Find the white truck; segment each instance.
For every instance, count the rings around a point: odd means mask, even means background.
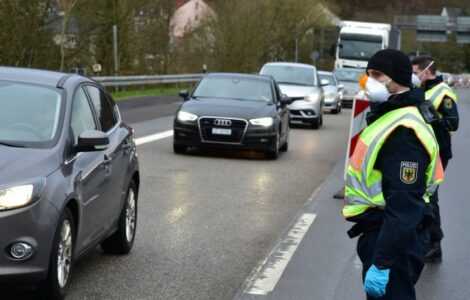
[[[389,40],[391,28],[391,24],[363,22],[349,21],[342,21],[339,25],[340,29],[339,36],[334,48],[335,64],[335,69],[342,68],[366,68],[368,60],[376,51],[389,48]]]

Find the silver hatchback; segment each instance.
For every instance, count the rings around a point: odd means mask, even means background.
[[[306,123],[310,124],[312,128],[317,129],[323,124],[323,110],[324,100],[323,91],[320,85],[316,67],[308,64],[284,62],[265,63],[259,74],[272,76],[277,82],[282,93],[292,99],[292,104],[288,105],[291,116],[290,123]]]

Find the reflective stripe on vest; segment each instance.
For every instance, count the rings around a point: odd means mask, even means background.
[[[345,191],[345,201],[343,209],[343,214],[346,218],[358,215],[373,207],[384,208],[386,204],[382,191],[382,175],[381,171],[373,169],[379,152],[388,137],[397,127],[401,126],[413,129],[416,135],[421,142],[428,153],[431,161],[426,170],[426,181],[427,185],[426,192],[423,196],[424,202],[429,202],[429,197],[436,189],[439,183],[443,180],[444,174],[441,162],[438,153],[438,145],[431,127],[424,120],[416,107],[406,107],[389,112],[384,115],[366,128],[360,136],[348,166]]]
[[[436,109],[438,109],[442,102],[445,97],[446,96],[450,97],[456,104],[457,102],[457,96],[455,92],[446,84],[443,81],[432,88],[425,92],[425,99],[431,101]]]

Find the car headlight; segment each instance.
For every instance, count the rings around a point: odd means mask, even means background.
[[[45,185],[45,179],[37,179],[32,183],[24,184],[20,184],[12,186],[4,187],[0,188],[0,210],[7,210],[22,207],[30,204],[34,202],[39,199],[42,193],[43,189]]]
[[[318,100],[319,98],[319,94],[317,93],[313,94],[312,94],[305,96],[304,100],[305,99],[307,101],[314,102]]]
[[[177,115],[177,118],[178,120],[183,122],[188,121],[195,121],[198,117],[199,116],[183,111],[179,111]]]
[[[265,127],[269,127],[273,125],[273,118],[269,117],[263,117],[265,118],[250,119],[250,123],[253,125],[261,126]]]

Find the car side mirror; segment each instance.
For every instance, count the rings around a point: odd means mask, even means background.
[[[104,132],[96,130],[86,130],[80,134],[78,138],[78,142],[74,149],[77,153],[80,152],[86,152],[99,151],[107,149],[109,142],[109,138]]]
[[[281,95],[280,100],[281,101],[279,101],[281,105],[287,105],[292,103],[293,102],[291,98],[286,95],[282,94],[284,95]]]
[[[321,79],[320,84],[321,86],[325,86],[330,85],[330,81],[327,79]]]
[[[179,92],[179,96],[183,98],[185,100],[187,100],[189,96],[189,92],[186,90],[182,90],[180,91]]]
[[[344,85],[343,84],[339,84],[338,87],[338,88],[340,91],[344,90]]]

